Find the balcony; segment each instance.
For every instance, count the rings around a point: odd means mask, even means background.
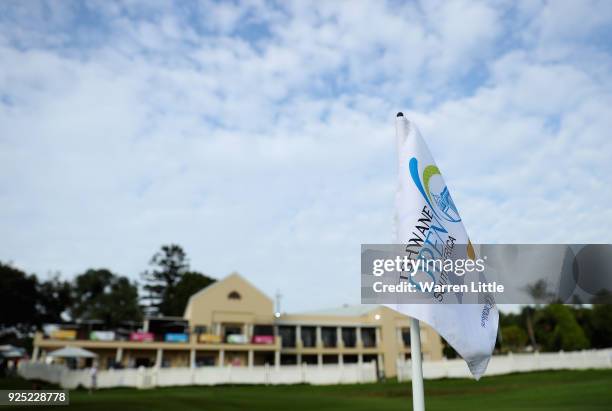
[[[191,330],[182,328],[168,332],[162,332],[118,330],[103,330],[89,331],[76,328],[59,328],[55,327],[45,333],[37,333],[37,342],[45,346],[74,345],[104,348],[129,347],[136,347],[145,348],[145,345],[157,346],[156,343],[169,344],[200,345],[263,346],[276,346],[281,340],[274,335],[272,326],[254,326],[251,330],[247,324],[239,327],[229,326],[216,326],[214,332],[211,327],[197,326]],[[243,333],[252,330],[250,334]]]

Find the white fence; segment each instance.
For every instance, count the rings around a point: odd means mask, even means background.
[[[372,382],[377,381],[376,364],[372,363],[338,365],[334,364],[282,366],[226,367],[172,368],[149,368],[110,370],[99,371],[97,375],[97,388],[124,387],[150,388],[158,386],[205,385],[228,384],[291,384],[306,383],[318,385],[327,384],[342,384]],[[79,386],[90,387],[91,383],[91,376],[89,370],[70,370],[62,365],[48,364],[37,362],[22,362],[19,366],[19,374],[26,379],[37,379],[57,384],[66,389],[73,389]]]
[[[542,370],[554,370],[565,369],[572,370],[606,368],[612,368],[612,349],[604,349],[600,350],[589,350],[570,352],[544,353],[527,353],[493,356],[489,362],[485,376],[506,374],[520,372],[526,372]],[[462,359],[423,362],[424,379],[449,378],[466,378],[471,377],[468,367]],[[397,361],[398,380],[411,380],[411,361]]]

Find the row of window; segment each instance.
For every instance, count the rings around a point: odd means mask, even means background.
[[[278,333],[282,339],[282,346],[289,348],[296,346],[297,330],[295,326],[278,326]],[[332,348],[337,346],[338,340],[338,327],[321,327],[321,338],[323,347],[327,347]],[[302,326],[300,330],[302,347],[316,347],[316,326]],[[357,343],[357,329],[354,327],[340,327],[341,333],[340,337],[344,347],[356,347]],[[376,331],[374,327],[360,327],[361,339],[363,347],[376,347]]]

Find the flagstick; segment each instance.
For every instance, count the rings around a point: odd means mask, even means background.
[[[416,318],[411,318],[410,334],[411,340],[412,386],[413,411],[424,411],[424,390],[422,364],[420,333],[420,327],[419,322]],[[407,120],[400,111],[396,118],[396,137],[399,157],[402,161],[400,150],[407,131]]]
[[[411,318],[410,334],[411,348],[412,376],[412,385],[413,407],[413,411],[425,411],[424,400],[424,386],[423,381],[422,358],[421,352],[420,329],[419,321],[415,318]]]

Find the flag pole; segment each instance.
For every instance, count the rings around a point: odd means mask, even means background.
[[[410,330],[412,374],[412,386],[413,408],[414,411],[425,411],[424,400],[424,392],[423,375],[421,350],[420,329],[419,321],[415,318],[411,318],[411,323]]]
[[[420,328],[419,321],[411,317],[410,333],[411,349],[412,379],[412,387],[413,411],[425,411],[424,400],[424,390],[421,349]],[[401,155],[400,148],[406,135],[407,129],[407,121],[402,112],[398,112],[396,118],[396,136],[398,152],[401,161]]]

